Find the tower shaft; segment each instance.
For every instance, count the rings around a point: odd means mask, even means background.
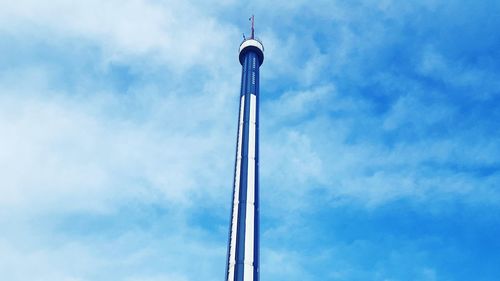
[[[258,152],[259,148],[258,139],[259,107],[259,68],[263,61],[263,45],[255,39],[244,40],[240,48],[240,54],[239,58],[242,65],[242,70],[237,140],[236,154],[231,221],[229,236],[228,255],[226,281],[259,281],[259,195],[258,172]]]

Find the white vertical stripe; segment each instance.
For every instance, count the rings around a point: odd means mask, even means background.
[[[253,266],[251,265],[245,264],[244,267],[244,280],[247,281],[245,280],[253,281]]]
[[[254,94],[250,94],[249,130],[248,155],[247,185],[246,211],[245,226],[245,239],[244,276],[245,280],[253,280],[254,247],[254,216],[255,208],[254,210],[255,192],[255,160],[256,128],[256,97]]]
[[[236,171],[234,185],[234,192],[233,207],[231,228],[230,247],[230,252],[228,270],[228,281],[234,281],[234,269],[236,262],[236,239],[238,219],[239,192],[240,184],[240,177],[242,153],[242,143],[243,127],[244,121],[243,119],[245,98],[242,94],[240,104],[240,111],[238,129],[237,151],[236,160]]]

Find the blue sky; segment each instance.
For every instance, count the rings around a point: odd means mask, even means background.
[[[105,1],[16,1],[2,1],[0,18],[0,271],[4,280],[61,281],[167,281],[224,280],[234,158],[240,73],[237,52],[242,32],[248,32],[248,15],[256,14],[257,35],[265,42],[266,58],[261,70],[261,280],[384,280],[498,280],[500,259],[500,99],[500,3],[496,1],[267,1],[165,1],[155,0]]]

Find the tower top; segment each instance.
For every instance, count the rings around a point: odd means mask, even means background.
[[[242,65],[243,63],[245,54],[250,51],[257,53],[259,60],[260,66],[263,62],[264,58],[264,47],[262,43],[259,39],[255,38],[254,23],[254,15],[252,15],[249,19],[251,22],[251,35],[250,39],[244,38],[244,40],[241,44],[239,50],[239,60]]]

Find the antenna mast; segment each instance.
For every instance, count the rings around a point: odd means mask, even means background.
[[[252,15],[251,20],[251,39],[254,39],[254,15]]]

